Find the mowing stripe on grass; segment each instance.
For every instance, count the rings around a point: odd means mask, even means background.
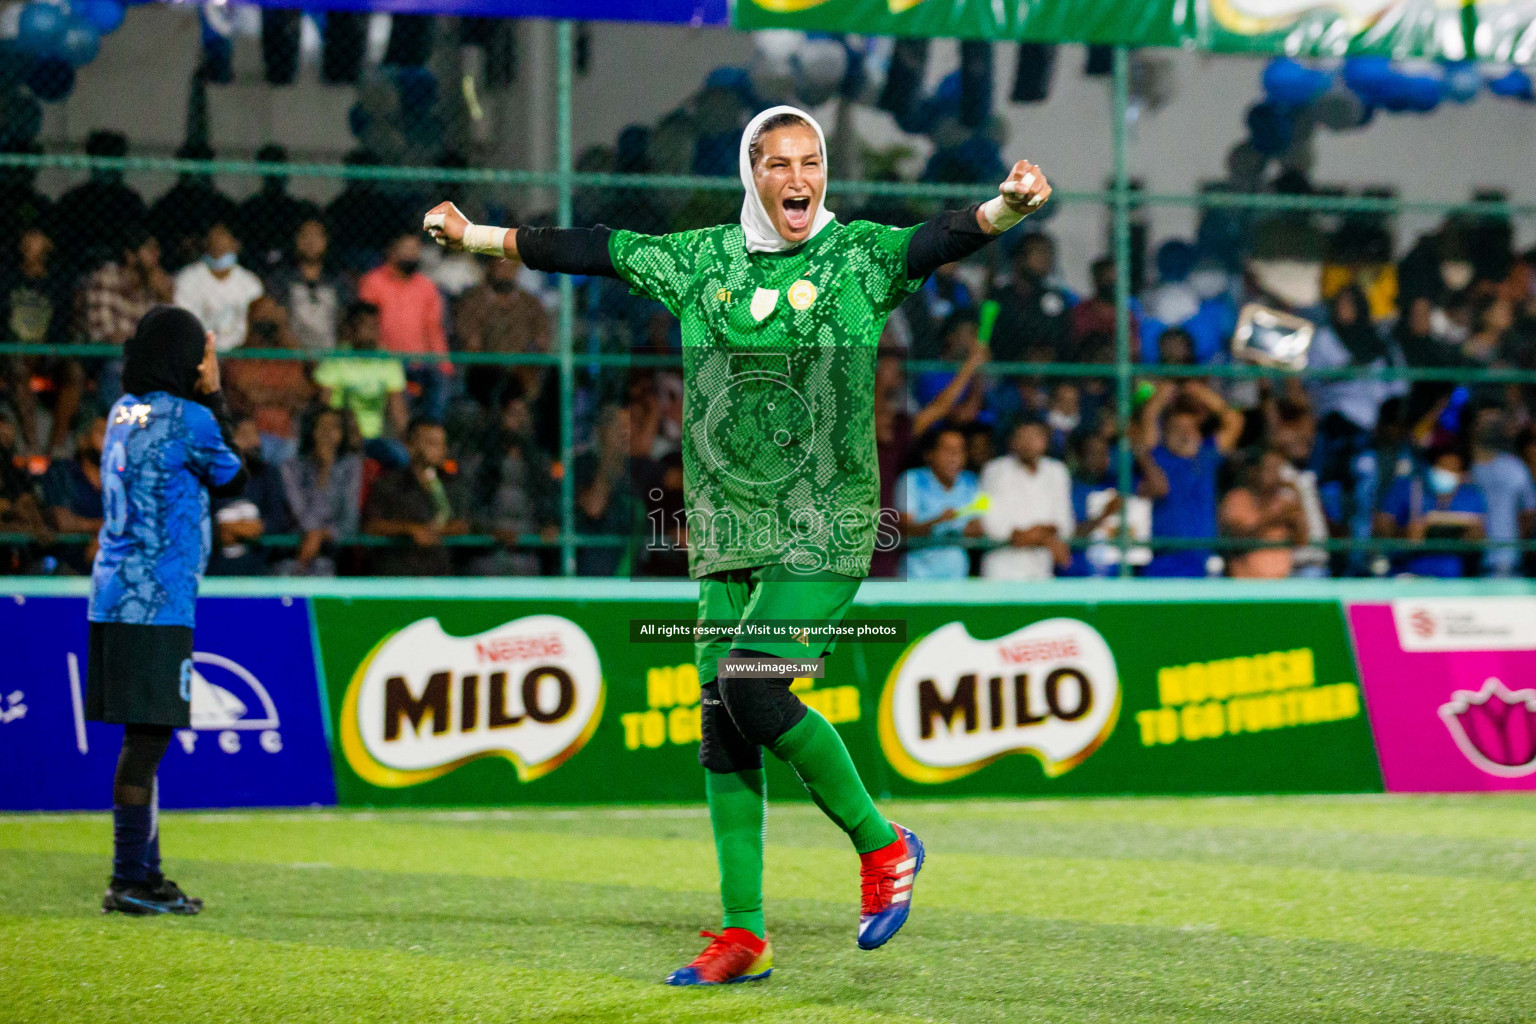
[[[981,908],[1033,918],[1164,927],[1206,927],[1234,934],[1347,942],[1380,947],[1484,954],[1522,961],[1536,959],[1536,882],[1188,861],[1006,856],[945,853],[941,843],[933,848],[915,898],[918,906]],[[166,856],[239,863],[320,864],[379,871],[531,879],[713,893],[715,886],[713,846],[706,840],[597,837],[516,829],[490,830],[404,821],[317,821],[303,828],[285,830],[283,843],[272,842],[270,827],[253,822],[202,822],[168,820],[165,831]],[[795,897],[854,903],[857,897],[857,862],[850,849],[772,847],[765,883],[769,899]],[[109,837],[99,821],[83,820],[66,824],[0,827],[0,848],[106,854]]]

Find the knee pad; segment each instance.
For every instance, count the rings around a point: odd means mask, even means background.
[[[725,774],[761,768],[763,764],[761,748],[748,740],[742,735],[726,709],[717,683],[712,682],[701,686],[701,734],[698,761],[709,771]]]
[[[789,688],[794,679],[786,678],[752,678],[720,679],[718,684],[725,707],[740,733],[749,741],[760,746],[770,746],[804,718],[807,708]],[[727,657],[773,658],[775,656],[734,648]]]

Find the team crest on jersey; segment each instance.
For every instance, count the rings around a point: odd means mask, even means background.
[[[779,291],[770,289],[758,288],[754,295],[749,308],[752,316],[759,323],[772,313],[778,300]]]
[[[801,279],[793,284],[788,291],[787,297],[790,304],[794,309],[802,311],[809,308],[815,301],[818,293],[814,284],[806,279]]]

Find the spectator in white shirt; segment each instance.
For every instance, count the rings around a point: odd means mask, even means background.
[[[1009,453],[987,463],[981,475],[980,488],[990,501],[982,520],[987,537],[1008,545],[988,552],[982,560],[982,576],[989,579],[1040,580],[1052,578],[1055,567],[1070,565],[1071,553],[1067,542],[1074,534],[1075,523],[1071,500],[1071,481],[1066,465],[1045,455],[1051,438],[1047,426],[1037,421],[1024,421],[1015,427],[1010,437]]]
[[[203,257],[176,274],[174,303],[194,313],[209,331],[214,332],[216,349],[222,353],[238,347],[245,342],[249,307],[252,302],[264,294],[263,284],[255,274],[238,264],[239,242],[225,224],[215,223],[207,233]]]

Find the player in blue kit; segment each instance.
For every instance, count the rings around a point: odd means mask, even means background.
[[[125,345],[124,394],[110,410],[101,463],[104,516],[91,581],[86,718],[126,726],[113,784],[114,858],[112,879],[103,901],[103,912],[196,914],[203,902],[187,895],[160,871],[157,769],[175,729],[189,727],[195,597],[211,548],[210,497],[240,492],[246,472],[230,441],[213,338],[190,311],[159,305],[146,313]]]

